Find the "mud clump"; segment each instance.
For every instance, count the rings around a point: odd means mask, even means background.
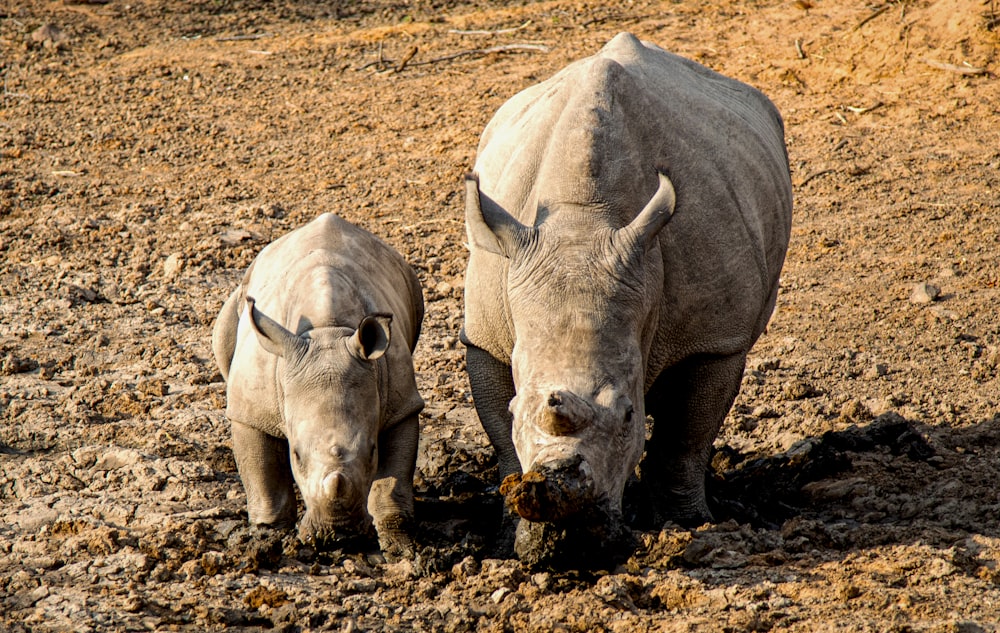
[[[566,519],[586,509],[595,500],[593,479],[582,469],[583,457],[577,456],[571,459],[552,464],[544,464],[522,475],[516,473],[507,476],[501,484],[500,491],[509,506],[520,516],[531,521],[542,521]]]
[[[527,473],[507,475],[500,487],[500,492],[509,508],[520,517],[515,534],[514,551],[522,562],[533,568],[606,568],[624,560],[635,548],[637,541],[625,523],[621,513],[609,510],[609,500],[595,496],[593,480],[582,467],[583,461],[580,455],[570,459],[539,466]]]

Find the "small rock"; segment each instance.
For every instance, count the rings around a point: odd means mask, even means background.
[[[435,290],[438,295],[444,296],[448,296],[452,293],[452,288],[451,284],[446,281],[441,281],[436,285]]]
[[[249,231],[241,229],[228,229],[218,237],[223,244],[231,246],[236,246],[248,241],[253,241],[254,237]]]
[[[493,592],[490,597],[491,601],[496,604],[500,604],[507,595],[511,593],[511,590],[505,587],[501,587]]]
[[[953,574],[957,571],[957,568],[950,562],[941,558],[932,558],[926,565],[926,569],[928,574],[932,579],[937,580]]]
[[[857,399],[851,399],[842,406],[840,414],[841,418],[849,421],[858,422],[864,422],[873,418],[871,410],[863,403]]]
[[[765,372],[779,369],[781,365],[780,359],[776,358],[752,358],[748,363],[748,368],[754,371]]]
[[[931,314],[933,314],[934,318],[941,321],[957,321],[960,319],[959,315],[955,311],[949,310],[941,306],[932,306],[930,309]]]
[[[788,400],[800,400],[819,395],[821,393],[812,385],[804,381],[798,379],[794,379],[783,385],[783,395]]]
[[[914,286],[910,295],[910,302],[919,304],[930,303],[934,301],[939,297],[941,292],[939,288],[925,282],[921,282]]]
[[[763,419],[770,418],[777,418],[781,416],[781,413],[772,407],[765,405],[758,405],[752,410],[751,415],[754,417]]]
[[[16,609],[24,609],[28,608],[49,595],[49,590],[46,585],[42,585],[32,590],[18,593],[13,599],[13,607]]]
[[[464,581],[478,574],[480,570],[479,564],[473,556],[466,556],[463,560],[453,566],[452,571],[453,576],[459,580]]]
[[[52,24],[44,24],[31,33],[31,37],[32,41],[49,46],[65,41],[68,38],[60,28]]]
[[[176,278],[184,266],[184,261],[179,253],[174,253],[167,257],[163,264],[163,272],[166,279],[170,280]]]
[[[543,591],[546,591],[550,589],[552,585],[552,575],[548,572],[537,572],[530,577],[532,581],[537,587]]]
[[[874,380],[887,375],[889,371],[888,365],[881,363],[877,363],[867,368],[862,376],[867,380]]]
[[[115,470],[122,467],[132,465],[142,461],[142,457],[140,453],[134,449],[116,449],[112,448],[102,455],[93,466],[94,470],[103,471]]]

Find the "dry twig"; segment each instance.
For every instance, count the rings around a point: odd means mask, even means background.
[[[885,105],[881,102],[877,102],[871,106],[865,107],[861,107],[845,106],[847,110],[859,115],[872,111]]]
[[[939,62],[930,59],[924,58],[920,61],[930,66],[942,70],[970,76],[990,74],[988,70],[984,68],[974,67],[969,65],[961,66],[947,63]]]
[[[496,30],[466,30],[452,29],[448,31],[449,33],[463,35],[488,35],[505,34],[515,32],[525,28],[531,24],[531,20],[527,20],[522,24],[516,27]]]
[[[407,52],[396,66],[395,65],[394,72],[397,73],[402,72],[418,51],[418,47],[414,44]]]
[[[533,44],[510,44],[478,49],[473,49],[461,51],[427,60],[416,62],[412,62],[410,66],[418,66],[432,64],[451,60],[462,57],[476,55],[483,56],[495,53],[501,53],[521,51],[534,51],[547,52],[550,50],[548,46]]]
[[[824,169],[815,172],[811,174],[798,184],[798,187],[803,187],[809,182],[814,179],[829,173],[832,173],[836,170],[830,169]]]
[[[859,29],[870,21],[874,19],[884,13],[889,9],[891,5],[887,3],[876,9],[868,16],[860,21],[854,28],[855,31]]]
[[[233,41],[255,40],[272,36],[267,33],[260,33],[258,34],[239,35],[233,36],[227,36],[215,38],[215,40],[220,42]]]

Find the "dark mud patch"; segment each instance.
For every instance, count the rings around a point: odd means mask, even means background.
[[[707,482],[708,502],[715,518],[721,521],[734,521],[768,529],[778,529],[786,521],[814,506],[815,495],[809,495],[809,485],[848,473],[852,470],[852,455],[869,452],[886,452],[894,456],[904,456],[912,460],[926,462],[935,456],[935,451],[912,423],[895,414],[886,414],[866,426],[853,426],[845,430],[828,432],[819,437],[803,440],[784,453],[766,457],[750,458],[727,446],[716,448]],[[844,497],[850,496],[846,487]]]

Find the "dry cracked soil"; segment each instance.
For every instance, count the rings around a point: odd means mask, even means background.
[[[1000,627],[1000,228],[997,193],[1000,182],[1000,5],[991,0],[663,0],[504,2],[497,0],[6,0],[0,9],[0,631],[28,631],[997,631]],[[760,88],[785,116],[795,198],[794,224],[777,313],[751,355],[741,392],[717,442],[708,484],[716,523],[635,532],[640,546],[626,563],[606,571],[532,569],[489,556],[498,514],[494,457],[473,412],[459,339],[465,258],[461,177],[473,162],[479,132],[506,98],[598,48],[623,29]],[[386,239],[411,262],[423,282],[428,311],[415,360],[425,401],[416,485],[421,554],[413,561],[387,562],[370,546],[316,552],[282,533],[250,532],[224,414],[224,386],[210,353],[210,326],[225,297],[262,246],[323,211],[332,211]]]

